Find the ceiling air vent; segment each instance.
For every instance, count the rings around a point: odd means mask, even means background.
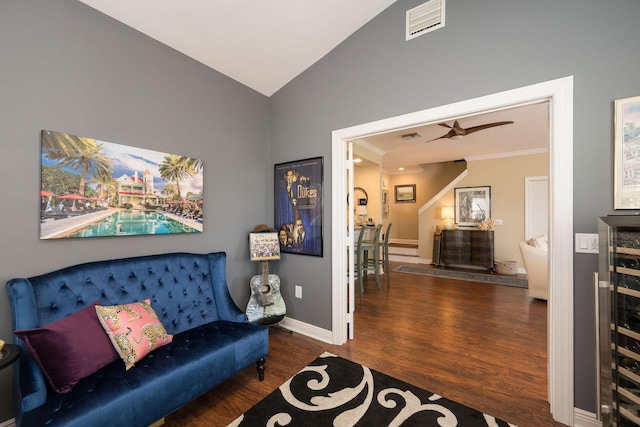
[[[439,29],[445,26],[445,0],[431,0],[406,12],[406,40],[409,40],[434,30]]]

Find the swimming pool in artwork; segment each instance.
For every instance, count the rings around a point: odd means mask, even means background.
[[[201,230],[191,227],[160,212],[155,211],[133,210],[122,210],[116,212],[112,215],[98,222],[89,225],[64,237],[98,237],[132,235],[159,234],[189,233],[201,232]]]

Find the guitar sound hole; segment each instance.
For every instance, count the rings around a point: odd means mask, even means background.
[[[270,286],[266,285],[262,285],[260,289],[261,293],[265,294],[270,292]]]

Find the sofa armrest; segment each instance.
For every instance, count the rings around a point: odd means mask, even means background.
[[[211,280],[216,305],[220,319],[235,322],[244,322],[246,321],[244,312],[236,305],[231,296],[228,287],[226,279],[226,253],[223,252],[209,253],[210,270],[212,275]]]
[[[546,251],[527,244],[526,242],[520,242],[519,246],[527,273],[528,287],[528,293],[530,297],[546,300],[548,299],[548,255]]]
[[[42,372],[37,364],[28,351],[24,342],[18,338],[14,336],[14,342],[22,347],[22,355],[19,361],[15,366],[15,376],[14,381],[16,392],[16,406],[20,405],[22,411],[26,412],[38,407],[45,403],[47,395],[46,383]],[[10,304],[12,308],[11,313],[13,330],[30,329],[40,327],[33,288],[29,280],[22,278],[9,280],[6,286]]]
[[[22,355],[18,363],[15,365],[14,378],[16,397],[15,405],[20,407],[16,414],[30,411],[44,404],[47,398],[47,389],[42,372],[36,362],[31,356],[22,341],[18,339],[22,348]]]

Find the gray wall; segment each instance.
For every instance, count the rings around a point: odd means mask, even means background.
[[[574,226],[576,232],[596,232],[596,218],[612,212],[613,99],[640,94],[637,83],[640,4],[635,0],[600,1],[586,0],[511,2],[505,0],[447,1],[447,27],[408,42],[404,40],[405,11],[423,0],[400,0],[273,96],[268,99],[74,0],[2,0],[0,7],[0,107],[2,194],[3,205],[0,230],[0,281],[42,273],[79,262],[179,250],[202,252],[225,250],[229,255],[228,278],[234,299],[242,307],[248,294],[248,280],[255,270],[247,261],[246,233],[257,224],[273,220],[273,163],[324,155],[325,173],[324,258],[285,254],[274,269],[283,279],[283,292],[290,317],[327,329],[331,329],[331,131],[338,129],[570,75],[574,75]],[[201,158],[205,161],[206,232],[197,236],[147,236],[59,241],[38,241],[39,130],[48,129]],[[597,267],[595,255],[575,255],[575,406],[595,412],[591,274]],[[0,338],[12,336],[6,293],[0,291]],[[11,402],[0,398],[0,420],[12,417]],[[10,389],[11,369],[0,372],[2,396]],[[304,300],[294,299],[292,283],[304,285]]]
[[[285,295],[289,314],[299,320],[330,329],[331,205],[331,131],[368,122],[567,76],[574,75],[574,227],[576,232],[597,232],[596,217],[612,213],[613,99],[640,95],[638,83],[640,26],[640,4],[635,0],[608,2],[597,0],[544,0],[533,2],[497,0],[468,1],[448,0],[445,28],[407,42],[404,38],[405,12],[424,0],[399,0],[368,24],[272,97],[270,101],[270,163],[316,156],[325,156],[325,258],[285,257],[280,266],[280,276],[305,284],[304,300],[295,300],[292,295]],[[575,255],[575,404],[579,408],[595,413],[594,352],[591,275],[597,268],[596,255]]]
[[[0,168],[3,184],[0,188],[0,199],[3,205],[0,215],[0,338],[11,342],[11,324],[4,282],[13,277],[27,277],[81,262],[174,251],[206,252],[226,251],[228,255],[228,282],[235,300],[243,309],[249,295],[249,279],[259,271],[248,260],[248,232],[267,219],[267,193],[273,191],[264,176],[271,176],[272,170],[265,161],[268,153],[268,98],[107,17],[76,0],[1,0],[0,6]],[[195,157],[204,160],[205,204],[204,233],[197,235],[149,236],[39,241],[38,237],[40,129],[61,131],[111,142]],[[12,418],[11,385],[12,369],[0,370],[0,420]]]

